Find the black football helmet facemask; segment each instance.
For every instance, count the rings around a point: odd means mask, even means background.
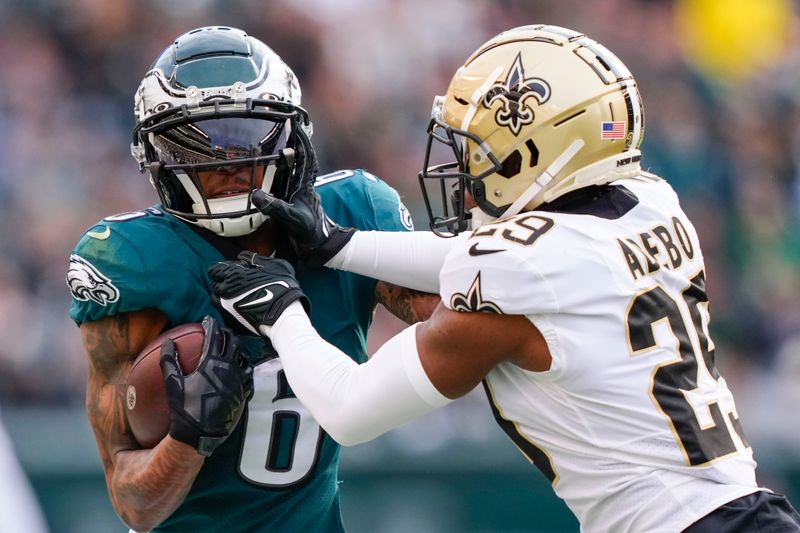
[[[262,42],[237,29],[224,27],[206,27],[191,31],[181,36],[158,57],[142,81],[135,97],[136,126],[133,133],[132,152],[142,172],[148,171],[165,210],[182,219],[226,237],[245,235],[257,229],[267,218],[252,205],[251,193],[259,188],[281,199],[289,200],[298,188],[302,177],[311,170],[306,166],[314,164],[310,139],[312,127],[307,114],[300,106],[301,92],[294,74],[278,55]]]

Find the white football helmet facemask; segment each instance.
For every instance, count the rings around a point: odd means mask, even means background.
[[[223,27],[203,27],[182,35],[158,57],[142,81],[135,96],[135,126],[131,150],[143,173],[147,171],[166,211],[186,221],[229,238],[254,232],[267,218],[252,205],[251,194],[258,187],[281,199],[289,199],[298,188],[301,180],[310,170],[306,167],[316,164],[310,142],[312,127],[307,114],[300,106],[301,92],[296,77],[276,53],[262,42],[235,28]],[[209,187],[209,180],[233,180],[235,174],[238,186]]]
[[[644,125],[642,105],[635,81],[626,66],[605,47],[577,32],[556,26],[530,25],[503,32],[480,47],[455,74],[445,95],[435,98],[428,132],[429,138],[420,183],[434,232],[450,235],[466,230],[470,214],[465,207],[465,191],[471,192],[479,210],[472,210],[483,220],[509,216],[534,208],[578,188],[612,182],[632,173],[631,166],[642,158],[638,149],[643,137]],[[442,197],[443,213],[438,215],[432,210],[428,187],[433,182]],[[432,150],[443,147],[456,160],[434,166]]]

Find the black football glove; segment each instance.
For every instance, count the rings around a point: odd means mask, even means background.
[[[345,246],[356,231],[351,228],[343,228],[328,218],[321,205],[319,196],[313,186],[316,177],[318,166],[314,149],[307,137],[301,136],[301,142],[297,147],[297,166],[302,175],[298,190],[286,201],[260,190],[254,191],[251,197],[254,206],[264,214],[279,222],[287,232],[291,246],[300,259],[311,267],[321,267]]]
[[[322,266],[342,249],[352,237],[356,230],[352,228],[343,228],[327,217],[320,202],[320,197],[311,184],[303,187],[292,196],[290,203],[258,190],[253,193],[252,202],[262,213],[278,221],[287,232],[291,246],[299,258],[311,267],[317,268]]]
[[[209,275],[212,281],[213,302],[221,311],[231,317],[248,331],[261,336],[259,325],[273,325],[288,306],[299,299],[308,314],[310,310],[310,303],[296,281],[293,267],[287,261],[260,256],[252,252],[245,251],[240,253],[237,261],[227,261],[218,263],[209,268]]]
[[[165,382],[167,398],[170,410],[170,436],[195,448],[201,456],[210,456],[215,449],[224,442],[237,424],[247,401],[253,396],[253,368],[238,352],[238,341],[230,329],[220,327],[217,321],[207,315],[202,322],[205,335],[203,351],[196,370],[185,376],[178,362],[175,344],[171,339],[164,341],[161,350],[160,364]]]

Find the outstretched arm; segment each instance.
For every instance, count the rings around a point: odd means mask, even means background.
[[[451,249],[470,235],[465,233],[453,238],[442,238],[429,231],[399,232],[367,231],[355,231],[345,246],[331,259],[324,264],[328,267],[352,272],[396,285],[430,293],[439,293],[439,274],[445,258]]]
[[[252,198],[254,205],[267,215],[281,222],[288,233],[297,254],[304,261],[313,266],[324,266],[352,272],[400,286],[431,293],[439,293],[439,274],[446,255],[459,241],[469,237],[466,233],[454,238],[442,238],[428,231],[410,232],[358,231],[352,228],[343,228],[328,218],[321,204],[319,196],[311,184],[307,184],[293,196],[291,203],[278,199],[262,191],[255,191]]]
[[[429,321],[409,327],[385,343],[367,363],[357,365],[342,352],[322,339],[314,329],[301,306],[295,303],[288,307],[272,327],[262,327],[262,332],[268,335],[282,360],[286,376],[294,392],[326,431],[342,445],[352,445],[367,441],[436,409],[469,392],[501,361],[511,361],[530,370],[546,370],[549,366],[549,356],[544,339],[526,317],[480,313],[458,313],[439,305]]]
[[[294,276],[293,268],[287,261],[266,258],[244,251],[237,260],[215,264],[209,271],[218,306],[247,329],[269,337],[281,357],[287,378],[294,392],[326,431],[341,444],[352,445],[370,440],[391,429],[427,413],[470,391],[500,362],[507,360],[533,371],[549,369],[549,353],[543,337],[525,316],[451,311],[440,304],[429,321],[411,326],[385,343],[367,363],[358,365],[337,348],[323,340],[313,327],[302,305],[305,298]],[[269,290],[269,300],[260,295]]]
[[[163,315],[155,309],[121,314],[81,325],[82,340],[89,359],[86,405],[89,421],[94,431],[110,497],[116,512],[129,527],[139,531],[148,531],[168,517],[183,501],[204,461],[194,448],[167,436],[154,449],[141,449],[132,434],[125,413],[125,378],[135,358],[146,345],[161,332],[167,321]]]

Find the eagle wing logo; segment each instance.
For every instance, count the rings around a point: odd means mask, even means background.
[[[459,293],[455,293],[451,296],[450,305],[452,310],[458,312],[480,312],[498,314],[503,314],[498,306],[492,302],[484,300],[481,291],[481,284],[480,273],[479,271],[466,294]]]
[[[81,301],[86,301],[90,300],[105,307],[110,303],[116,302],[119,298],[119,290],[113,284],[109,278],[104,275],[95,267],[85,259],[77,255],[71,254],[66,280],[74,299]]]
[[[545,80],[535,77],[526,77],[521,55],[519,52],[507,74],[506,80],[497,82],[489,89],[483,99],[483,104],[488,110],[496,101],[502,103],[495,115],[495,119],[498,125],[507,127],[517,136],[523,125],[531,124],[535,117],[532,104],[533,100],[539,105],[543,104],[549,100],[551,92],[550,86]]]

